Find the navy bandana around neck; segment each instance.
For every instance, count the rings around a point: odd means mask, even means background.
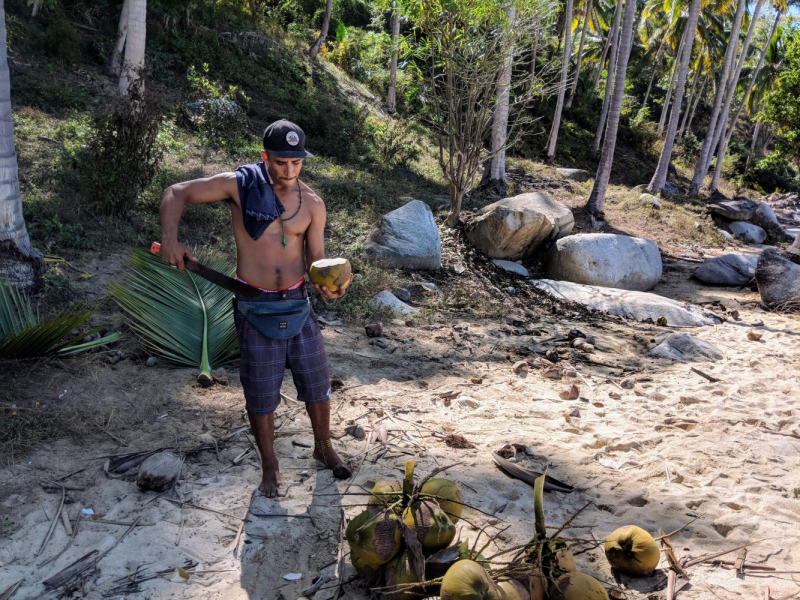
[[[277,219],[285,210],[274,191],[273,185],[265,164],[263,162],[254,164],[242,166],[236,169],[236,176],[245,230],[256,241],[269,225]]]

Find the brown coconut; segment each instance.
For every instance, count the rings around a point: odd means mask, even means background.
[[[316,261],[309,267],[309,277],[312,283],[326,287],[332,292],[338,291],[339,287],[349,282],[352,274],[352,270],[349,261],[343,258],[328,258]]]
[[[140,466],[137,477],[137,485],[140,490],[145,491],[149,490],[157,492],[163,492],[173,487],[180,476],[182,464],[181,458],[170,452],[159,452],[148,457]]]

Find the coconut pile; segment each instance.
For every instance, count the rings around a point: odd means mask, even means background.
[[[469,541],[456,540],[456,525],[462,517],[464,506],[479,510],[464,502],[461,490],[454,482],[434,476],[445,469],[438,469],[418,483],[414,483],[414,461],[406,461],[404,482],[386,479],[377,482],[369,494],[367,508],[349,523],[345,535],[349,545],[351,562],[358,575],[372,590],[387,599],[411,600],[435,595],[444,600],[608,600],[609,596],[601,583],[589,575],[579,572],[571,549],[587,546],[587,541],[562,537],[562,533],[582,509],[552,535],[548,536],[544,513],[543,493],[546,485],[546,474],[536,478],[534,486],[535,537],[526,544],[503,550],[487,558],[482,554],[495,540],[490,538],[479,548],[482,530],[470,547]],[[661,552],[654,538],[638,526],[624,526],[611,533],[605,542],[605,556],[614,570],[632,577],[643,577],[652,573],[659,563]],[[597,545],[588,542],[588,550]]]

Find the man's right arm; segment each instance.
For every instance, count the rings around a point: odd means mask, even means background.
[[[226,200],[238,197],[236,174],[232,172],[227,172],[207,178],[197,179],[172,185],[165,190],[160,209],[160,220],[162,231],[161,253],[162,260],[183,270],[184,266],[184,258],[195,260],[189,248],[178,242],[178,226],[183,209],[188,204],[205,203]]]

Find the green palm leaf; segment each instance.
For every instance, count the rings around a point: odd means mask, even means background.
[[[117,333],[87,342],[82,341],[85,336],[92,335],[100,330],[101,326],[75,339],[66,339],[72,331],[81,325],[97,310],[84,304],[69,306],[48,319],[42,320],[32,309],[29,298],[5,283],[0,282],[0,359],[13,360],[22,360],[57,355],[71,355],[118,340],[121,334]]]
[[[112,284],[111,293],[130,320],[130,325],[150,354],[162,358],[168,365],[176,367],[197,367],[201,371],[197,381],[210,383],[212,366],[219,367],[238,359],[238,341],[233,319],[233,310],[230,292],[185,270],[181,271],[165,263],[157,256],[136,248],[128,259],[130,269],[119,284]],[[203,252],[197,252],[198,259],[210,268],[232,276],[235,270],[225,259]]]

